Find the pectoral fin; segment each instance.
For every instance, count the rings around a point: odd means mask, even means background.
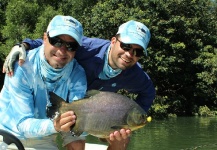
[[[79,136],[84,132],[81,128],[81,125],[79,125],[79,119],[75,121],[77,122],[72,126],[71,127],[71,131],[70,132],[75,136]]]
[[[70,129],[70,131],[73,137],[74,136],[79,136],[84,132],[80,131],[77,131],[72,129],[71,131]]]

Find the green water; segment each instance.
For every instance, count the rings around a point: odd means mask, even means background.
[[[143,128],[133,132],[128,150],[196,150],[194,149],[203,150],[217,150],[217,117],[180,117],[171,119],[163,120],[154,120]],[[87,142],[94,143],[100,143],[97,138],[90,136],[87,137]]]

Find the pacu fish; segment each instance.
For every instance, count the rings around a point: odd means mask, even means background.
[[[145,111],[133,100],[132,100],[127,97],[117,93],[100,91],[95,90],[87,91],[87,96],[86,98],[74,101],[72,103],[68,103],[60,97],[54,93],[50,91],[50,101],[55,108],[58,113],[63,113],[71,110],[75,112],[76,118],[76,123],[72,126],[72,130],[77,137],[84,131],[90,134],[99,138],[108,138],[111,133],[118,130],[122,129],[122,128],[126,129],[130,129],[133,131],[142,127],[147,123],[147,115]]]

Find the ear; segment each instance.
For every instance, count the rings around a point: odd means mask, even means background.
[[[43,37],[43,41],[44,45],[45,43],[49,43],[48,40],[47,34],[48,33],[44,32]]]
[[[44,32],[43,38],[44,42],[48,37],[47,38],[47,34],[48,33]]]
[[[116,42],[116,40],[117,42],[116,37],[112,37],[111,42],[111,46],[113,46]]]

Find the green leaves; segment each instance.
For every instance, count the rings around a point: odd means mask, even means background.
[[[216,0],[131,0],[81,0],[77,1],[73,0],[52,0],[48,1],[42,0],[0,0],[0,20],[1,18],[0,31],[0,54],[6,55],[15,43],[20,42],[25,38],[40,38],[46,30],[48,24],[52,17],[58,14],[71,15],[80,21],[84,28],[84,35],[91,37],[97,37],[109,39],[117,33],[119,25],[131,19],[139,21],[145,24],[151,30],[151,40],[148,46],[148,56],[140,59],[142,66],[152,79],[156,87],[158,99],[163,99],[165,101],[158,106],[158,100],[155,103],[156,108],[160,108],[163,112],[184,114],[191,114],[193,110],[199,109],[200,104],[209,107],[216,105],[217,91],[216,85],[217,81],[217,20],[217,4]],[[2,55],[2,60],[5,58]]]

